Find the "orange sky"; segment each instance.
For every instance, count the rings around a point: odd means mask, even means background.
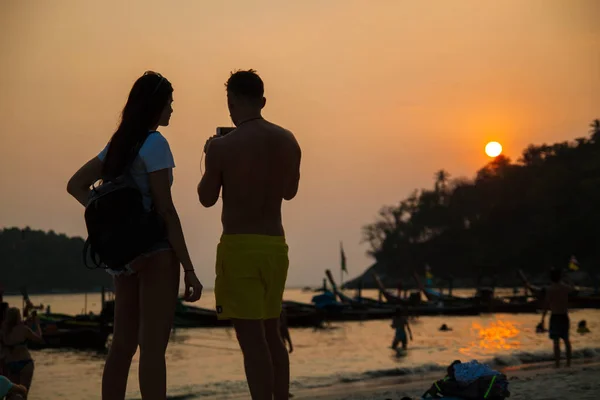
[[[381,205],[398,201],[417,187],[431,187],[434,171],[445,167],[453,176],[472,176],[487,160],[482,150],[489,139],[502,142],[506,154],[515,159],[527,144],[572,139],[586,134],[588,122],[600,115],[600,4],[597,0],[409,1],[394,0],[212,1],[35,1],[1,0],[0,5],[0,118],[2,125],[0,156],[0,226],[26,226],[84,236],[83,210],[65,191],[66,181],[75,170],[104,146],[118,123],[118,117],[133,81],[146,69],[158,70],[170,79],[175,87],[173,124],[162,131],[170,142],[176,161],[174,195],[194,261],[206,286],[213,286],[215,245],[220,233],[220,206],[206,211],[198,203],[195,189],[200,177],[199,162],[201,148],[216,126],[229,123],[223,83],[233,68],[256,68],[265,81],[268,101],[265,116],[295,132],[303,148],[302,182],[298,198],[283,208],[292,257],[288,285],[319,284],[324,268],[339,268],[339,241],[344,240],[351,276],[360,273],[370,262],[360,241],[361,226],[372,221]]]

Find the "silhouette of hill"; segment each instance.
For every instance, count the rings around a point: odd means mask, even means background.
[[[372,286],[371,270],[383,275],[389,285],[395,286],[399,280],[412,283],[411,273],[418,270],[422,276],[426,264],[430,266],[434,276],[441,280],[447,277],[468,278],[472,284],[479,278],[487,277],[499,284],[517,283],[516,272],[519,268],[531,275],[543,276],[552,267],[568,267],[570,256],[575,255],[581,266],[580,275],[587,276],[589,286],[596,284],[600,265],[600,120],[594,120],[590,126],[590,136],[550,145],[528,146],[515,163],[505,156],[498,156],[480,170],[473,179],[460,178],[452,180],[448,172],[441,170],[435,173],[434,188],[417,190],[396,205],[384,206],[375,221],[363,228],[363,238],[370,246],[368,253],[376,261],[365,275],[349,282],[347,287],[354,287],[364,277],[365,286]]]
[[[83,239],[78,237],[70,238],[63,234],[57,234],[53,231],[45,232],[37,230],[13,228],[0,230],[0,283],[7,292],[16,292],[21,287],[26,286],[29,292],[87,291],[98,290],[103,286],[112,288],[112,279],[104,270],[89,270],[83,264],[82,257]]]

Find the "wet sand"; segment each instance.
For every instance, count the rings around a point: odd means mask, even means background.
[[[600,391],[600,360],[596,359],[591,361],[577,362],[570,368],[563,367],[559,369],[554,368],[551,363],[542,363],[503,369],[509,380],[510,400],[556,400],[563,399],[596,400]],[[436,379],[443,378],[437,374],[427,374],[425,375],[414,375],[410,377],[389,377],[360,382],[346,383],[324,388],[309,389],[295,392],[292,400],[399,400],[405,396],[415,399],[420,399],[422,394],[427,390]],[[232,397],[230,399],[248,399],[249,395]]]
[[[510,399],[525,400],[556,400],[563,399],[596,400],[600,391],[600,363],[597,359],[595,362],[577,363],[571,367],[557,369],[546,363],[537,365],[531,365],[524,368],[514,368],[503,370],[509,379]],[[436,375],[413,377],[412,381],[388,378],[366,383],[354,384],[346,384],[341,387],[329,388],[325,391],[315,390],[296,393],[293,400],[384,400],[389,399],[398,400],[405,396],[417,399],[430,387],[434,380],[442,378]]]

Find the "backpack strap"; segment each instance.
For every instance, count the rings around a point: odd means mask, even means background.
[[[498,375],[494,375],[492,378],[487,390],[484,395],[484,399],[487,399],[494,384],[496,380],[497,376]]]
[[[91,248],[91,244],[90,243],[89,238],[85,241],[82,253],[83,257],[83,262],[87,269],[94,269],[101,268],[101,264],[102,265],[97,253]],[[94,266],[90,267],[88,263],[89,258],[91,258],[92,262],[93,262]],[[88,259],[88,254],[89,252],[89,257]]]
[[[441,380],[437,381],[436,380],[430,388],[430,389],[425,392],[421,397],[426,399],[429,395],[431,398],[443,398],[440,396],[443,396],[443,392],[438,383],[442,383],[445,382],[450,379],[447,375],[446,377]]]

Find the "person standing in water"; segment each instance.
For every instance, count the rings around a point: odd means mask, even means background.
[[[407,337],[406,330],[408,330],[410,336],[410,340],[413,340],[412,332],[410,327],[406,313],[402,309],[398,308],[392,322],[392,326],[395,330],[395,334],[394,339],[392,345],[392,349],[397,350],[399,344],[402,343],[402,349],[405,350],[407,349]]]
[[[552,283],[547,289],[543,306],[544,311],[542,316],[541,325],[543,328],[547,311],[550,310],[551,314],[549,326],[549,336],[552,340],[556,367],[560,367],[560,339],[564,341],[566,352],[567,366],[571,365],[572,348],[569,337],[570,323],[568,312],[568,298],[571,287],[561,282],[562,275],[560,269],[552,269],[550,275]]]
[[[236,129],[224,136],[213,136],[205,143],[205,173],[198,187],[198,195],[201,204],[206,207],[214,206],[223,187],[223,200],[222,217],[223,233],[217,248],[215,294],[218,319],[232,319],[244,359],[246,377],[253,400],[281,400],[289,398],[289,356],[280,334],[280,316],[282,308],[282,299],[289,263],[281,210],[283,200],[292,200],[298,192],[301,154],[300,146],[291,132],[264,119],[261,112],[266,103],[263,81],[254,70],[232,72],[226,84],[228,108]]]

